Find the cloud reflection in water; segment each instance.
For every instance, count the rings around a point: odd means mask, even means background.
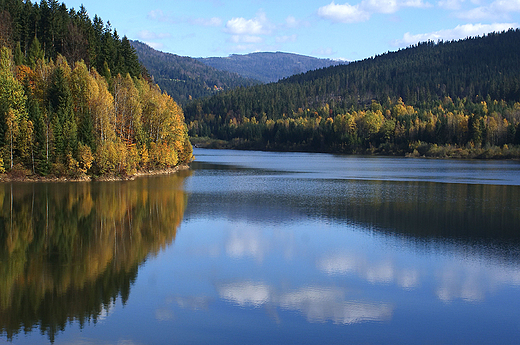
[[[389,304],[375,303],[368,303],[345,300],[345,293],[344,289],[333,287],[307,287],[287,292],[279,292],[266,284],[247,281],[221,285],[218,289],[220,297],[229,302],[236,304],[241,307],[248,307],[273,306],[288,310],[298,311],[305,315],[309,322],[322,322],[331,321],[337,324],[349,324],[367,321],[382,321],[391,319],[393,309]]]
[[[329,275],[343,275],[354,274],[372,284],[383,284],[394,283],[406,290],[416,289],[424,282],[426,288],[431,288],[438,299],[444,302],[448,302],[459,299],[469,302],[483,301],[487,295],[505,286],[520,286],[520,269],[513,265],[504,265],[479,256],[469,257],[456,253],[452,255],[450,261],[438,264],[431,270],[416,268],[404,268],[389,260],[373,262],[361,254],[341,253],[342,254],[326,255],[317,260],[316,266],[321,271]]]
[[[394,263],[389,260],[385,260],[378,262],[370,262],[368,259],[351,254],[337,254],[323,257],[317,261],[317,268],[321,271],[331,275],[355,274],[373,284],[378,283],[390,283],[395,282],[401,287],[405,289],[415,289],[419,284],[419,275],[418,271],[414,269],[396,268]]]

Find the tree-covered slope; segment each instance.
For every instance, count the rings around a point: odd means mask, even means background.
[[[252,86],[260,82],[242,77],[237,74],[218,70],[189,57],[184,57],[173,54],[158,51],[143,43],[138,41],[131,41],[132,46],[135,48],[140,61],[147,69],[159,86],[175,99],[177,102],[184,103],[191,98],[198,98],[214,94],[219,91],[232,89],[241,86]]]
[[[395,99],[401,97],[405,103],[414,105],[445,97],[475,99],[478,95],[485,98],[489,95],[493,99],[516,100],[520,99],[519,63],[520,59],[520,30],[511,30],[503,33],[491,33],[483,37],[468,38],[464,40],[445,42],[424,42],[396,52],[391,52],[344,66],[330,68],[288,78],[284,83],[303,85],[305,90],[316,89],[310,92],[310,97],[315,93],[321,98],[339,99],[354,106],[357,102],[369,103],[373,99],[384,101],[388,97]]]
[[[199,58],[198,60],[219,70],[234,72],[248,78],[259,80],[265,83],[274,82],[287,77],[309,71],[336,65],[344,62],[327,59],[320,59],[312,57],[295,54],[279,52],[259,52],[243,55],[234,54],[227,57],[222,57]]]
[[[92,21],[83,5],[79,10],[68,9],[64,3],[60,3],[56,0],[45,0],[33,3],[29,1],[15,0],[0,0],[0,46],[5,46],[14,51],[16,62],[21,63],[22,57],[34,62],[39,58],[56,60],[57,56],[61,55],[71,62],[83,60],[88,68],[93,67],[100,73],[106,76],[109,71],[113,75],[130,73],[131,77],[141,75],[141,66],[136,55],[127,37],[120,38],[116,30],[111,27],[110,22],[105,23],[96,14]]]
[[[43,0],[38,4],[20,0],[0,0],[0,86],[0,172],[9,171],[14,175],[38,174],[43,175],[49,174],[82,177],[86,174],[95,175],[131,175],[141,170],[170,168],[191,160],[192,152],[182,109],[165,93],[141,74],[142,69],[135,52],[126,38],[121,39],[108,23],[105,27],[97,15],[92,22],[83,7],[78,12],[52,0]]]
[[[346,65],[331,67],[293,76],[276,83],[234,90],[188,104],[185,108],[185,112],[191,136],[207,136],[217,139],[232,140],[235,147],[343,152],[372,152],[413,153],[416,145],[450,145],[479,147],[489,145],[519,144],[520,96],[520,29],[499,33],[492,33],[481,37],[449,42],[426,42],[404,49]]]

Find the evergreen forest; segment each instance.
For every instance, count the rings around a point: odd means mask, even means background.
[[[138,41],[130,41],[131,45],[135,49],[140,62],[144,65],[146,69],[153,78],[153,80],[177,102],[182,105],[186,104],[190,100],[212,95],[224,90],[227,90],[242,86],[253,86],[261,82],[243,77],[238,74],[216,69],[205,64],[195,59],[162,52],[158,51],[143,43]]]
[[[96,16],[91,20],[83,5],[78,12],[54,0],[43,0],[38,4],[20,0],[0,0],[0,171],[25,176],[29,174],[79,177],[87,175],[132,175],[139,171],[172,168],[193,158],[182,109],[172,98],[151,82],[151,78],[139,62],[136,52],[126,37],[120,38],[116,30]]]
[[[236,73],[244,77],[251,78],[266,83],[276,82],[281,79],[289,77],[293,75],[317,69],[341,64],[346,62],[336,60],[315,58],[313,57],[290,53],[278,52],[257,52],[244,55],[233,54],[227,57],[220,57],[198,58],[198,60],[209,66],[216,68],[223,71],[228,71]]]
[[[520,43],[520,30],[512,30],[454,41],[423,42],[407,48],[344,65],[325,68],[286,78],[277,83],[236,89],[188,103],[184,109],[190,135],[196,144],[247,149],[280,150],[445,157],[520,158]]]

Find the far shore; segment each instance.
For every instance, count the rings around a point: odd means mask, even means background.
[[[95,176],[83,175],[78,177],[49,175],[45,176],[35,175],[25,175],[5,173],[6,174],[0,174],[0,183],[3,182],[81,182],[104,181],[124,181],[133,180],[139,177],[155,175],[167,175],[190,169],[189,164],[185,163],[171,168],[143,170],[131,175],[122,176],[120,175],[111,175]]]
[[[194,148],[221,149],[247,150],[256,151],[283,152],[303,152],[324,153],[345,155],[376,156],[404,157],[415,158],[454,159],[509,160],[520,161],[520,145],[486,146],[482,147],[473,145],[460,146],[454,145],[440,145],[422,142],[416,142],[403,148],[392,144],[383,144],[376,148],[371,146],[369,148],[352,150],[322,150],[296,145],[272,145],[266,146],[258,143],[237,139],[228,141],[206,137],[189,137]]]

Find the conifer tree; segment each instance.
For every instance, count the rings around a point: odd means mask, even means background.
[[[36,66],[38,60],[43,60],[45,55],[43,50],[37,37],[34,37],[34,38],[31,44],[28,55],[27,60],[30,67],[33,68]]]

